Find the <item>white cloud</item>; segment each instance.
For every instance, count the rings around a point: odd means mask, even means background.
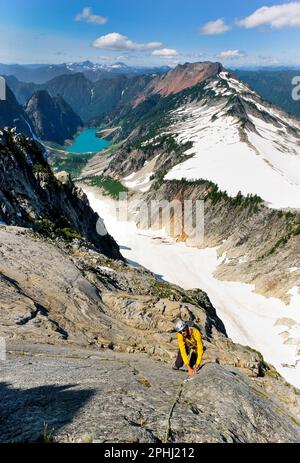
[[[93,14],[91,8],[89,7],[85,7],[82,12],[76,15],[75,18],[76,21],[81,21],[90,23],[95,24],[102,25],[106,23],[107,23],[108,19],[107,17]]]
[[[260,26],[269,25],[273,28],[278,29],[285,27],[300,27],[300,2],[292,2],[279,5],[275,5],[270,7],[263,7],[257,10],[249,16],[241,20],[236,21],[237,25],[244,27],[248,29],[254,28]]]
[[[230,30],[232,28],[226,24],[222,18],[219,19],[215,21],[211,21],[202,26],[200,30],[203,35],[219,35],[224,33]]]
[[[243,57],[246,55],[244,53],[238,50],[227,50],[222,52],[217,55],[220,58],[227,59],[231,59]]]
[[[94,41],[93,45],[95,48],[115,50],[119,51],[122,50],[136,50],[134,51],[143,50],[149,50],[161,47],[164,45],[159,42],[149,42],[144,44],[140,44],[133,41],[128,38],[128,37],[115,32],[105,35],[100,37]]]
[[[154,50],[152,53],[153,56],[165,57],[166,58],[177,56],[178,56],[178,54],[177,50],[168,48],[164,48],[162,49]]]

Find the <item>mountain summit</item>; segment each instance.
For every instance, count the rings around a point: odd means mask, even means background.
[[[223,66],[219,63],[207,62],[200,62],[196,63],[187,63],[177,66],[161,76],[158,76],[153,79],[146,88],[143,94],[135,103],[135,105],[139,104],[151,95],[158,94],[165,97],[169,95],[179,93],[184,90],[192,87],[205,80],[217,75],[223,70]]]
[[[204,179],[213,182],[233,198],[240,192],[244,195],[258,195],[273,208],[300,208],[300,121],[263,99],[219,63],[193,63],[178,66],[163,76],[155,77],[141,93],[111,121],[111,125],[123,127],[119,138],[129,138],[131,143],[141,148],[151,144],[163,134],[171,138],[180,146],[185,155],[170,157],[168,151],[159,152],[153,171],[159,170],[164,166],[165,180],[179,180],[184,178],[193,181]],[[125,155],[126,172],[115,156],[112,160],[112,167],[130,175],[143,160],[149,160],[143,155],[139,163],[137,156],[133,156],[131,167],[129,161],[131,156]]]

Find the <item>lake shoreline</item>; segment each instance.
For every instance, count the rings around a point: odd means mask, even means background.
[[[65,147],[64,153],[69,154],[90,154],[94,153],[96,154],[106,148],[110,146],[111,142],[96,135],[100,132],[94,128],[85,128],[77,132],[72,141],[68,140],[69,145]]]

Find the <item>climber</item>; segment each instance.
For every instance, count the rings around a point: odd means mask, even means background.
[[[173,369],[178,370],[184,365],[186,366],[188,373],[190,377],[194,376],[198,371],[200,367],[201,362],[203,353],[203,347],[201,334],[199,329],[197,325],[193,322],[185,322],[181,320],[177,323],[176,328],[178,340],[179,350],[176,361],[174,365]]]

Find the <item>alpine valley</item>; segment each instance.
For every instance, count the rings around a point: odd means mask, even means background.
[[[35,442],[49,436],[57,442],[147,442],[151,443],[208,442],[300,442],[300,429],[300,120],[254,90],[236,73],[225,68],[221,63],[207,61],[160,68],[130,68],[121,63],[101,67],[89,62],[42,67],[0,66],[0,72],[6,75],[7,99],[0,102],[0,337],[6,340],[8,362],[1,362],[0,442]],[[179,318],[200,324],[205,348],[201,371],[189,382],[184,372],[171,370],[178,348],[174,326]],[[204,238],[200,243],[195,229],[188,234],[168,204],[187,200],[202,200],[204,205]],[[109,146],[98,153],[74,154],[64,148],[80,130],[95,128],[98,136],[110,141]],[[115,215],[119,193],[127,193],[128,216],[121,221]],[[149,226],[143,214],[143,206],[155,201],[161,205]],[[168,217],[168,224],[162,224],[161,216]]]

